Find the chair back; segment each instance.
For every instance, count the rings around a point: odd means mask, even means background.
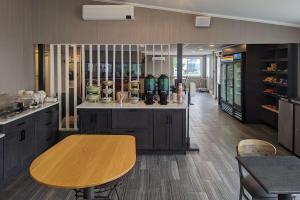
[[[237,146],[237,155],[240,156],[272,156],[276,155],[277,151],[276,147],[270,143],[262,140],[254,139],[247,139],[239,142]],[[238,163],[240,179],[242,179],[244,176],[242,168],[242,166]]]
[[[239,142],[237,146],[237,155],[240,156],[272,156],[276,155],[277,151],[275,146],[268,142],[262,140],[252,139],[247,139]]]

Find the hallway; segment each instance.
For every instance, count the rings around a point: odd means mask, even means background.
[[[217,102],[209,94],[203,93],[191,98],[194,105],[190,107],[190,125],[191,141],[199,146],[201,152],[190,152],[185,155],[139,155],[137,161],[136,165],[131,175],[121,187],[119,193],[123,196],[125,200],[168,200],[172,199],[177,200],[231,200],[238,199],[239,181],[235,156],[235,147],[239,140],[250,138],[255,138],[267,140],[276,144],[276,133],[271,129],[263,125],[253,125],[243,124],[221,111],[218,107]],[[66,190],[49,189],[36,183],[29,177],[28,173],[24,173],[20,178],[10,185],[0,191],[0,199],[11,200],[67,200],[74,199],[74,193]],[[279,154],[284,154],[285,150],[280,150]]]

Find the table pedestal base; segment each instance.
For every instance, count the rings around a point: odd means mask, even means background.
[[[95,195],[94,194],[94,188],[93,187],[91,188],[85,188],[83,191],[83,195],[84,199],[94,199]]]
[[[109,186],[103,187],[95,187],[80,189],[75,189],[76,200],[101,200],[111,200],[113,196],[113,193],[115,193],[117,199],[119,200],[120,198],[117,188],[120,184],[120,183]]]
[[[292,195],[288,194],[279,194],[278,196],[278,200],[293,200],[293,199]]]

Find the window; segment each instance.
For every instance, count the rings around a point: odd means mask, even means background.
[[[193,57],[189,58],[183,58],[183,64],[182,68],[183,72],[183,76],[200,76],[201,74],[201,58],[197,57]],[[173,68],[174,76],[177,76],[177,57],[174,57],[173,60]]]

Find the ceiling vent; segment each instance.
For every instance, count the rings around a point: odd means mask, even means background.
[[[211,17],[209,16],[196,16],[195,22],[195,26],[198,27],[210,27],[211,23]]]
[[[82,10],[82,18],[85,20],[133,20],[134,18],[134,7],[130,5],[83,5]]]

